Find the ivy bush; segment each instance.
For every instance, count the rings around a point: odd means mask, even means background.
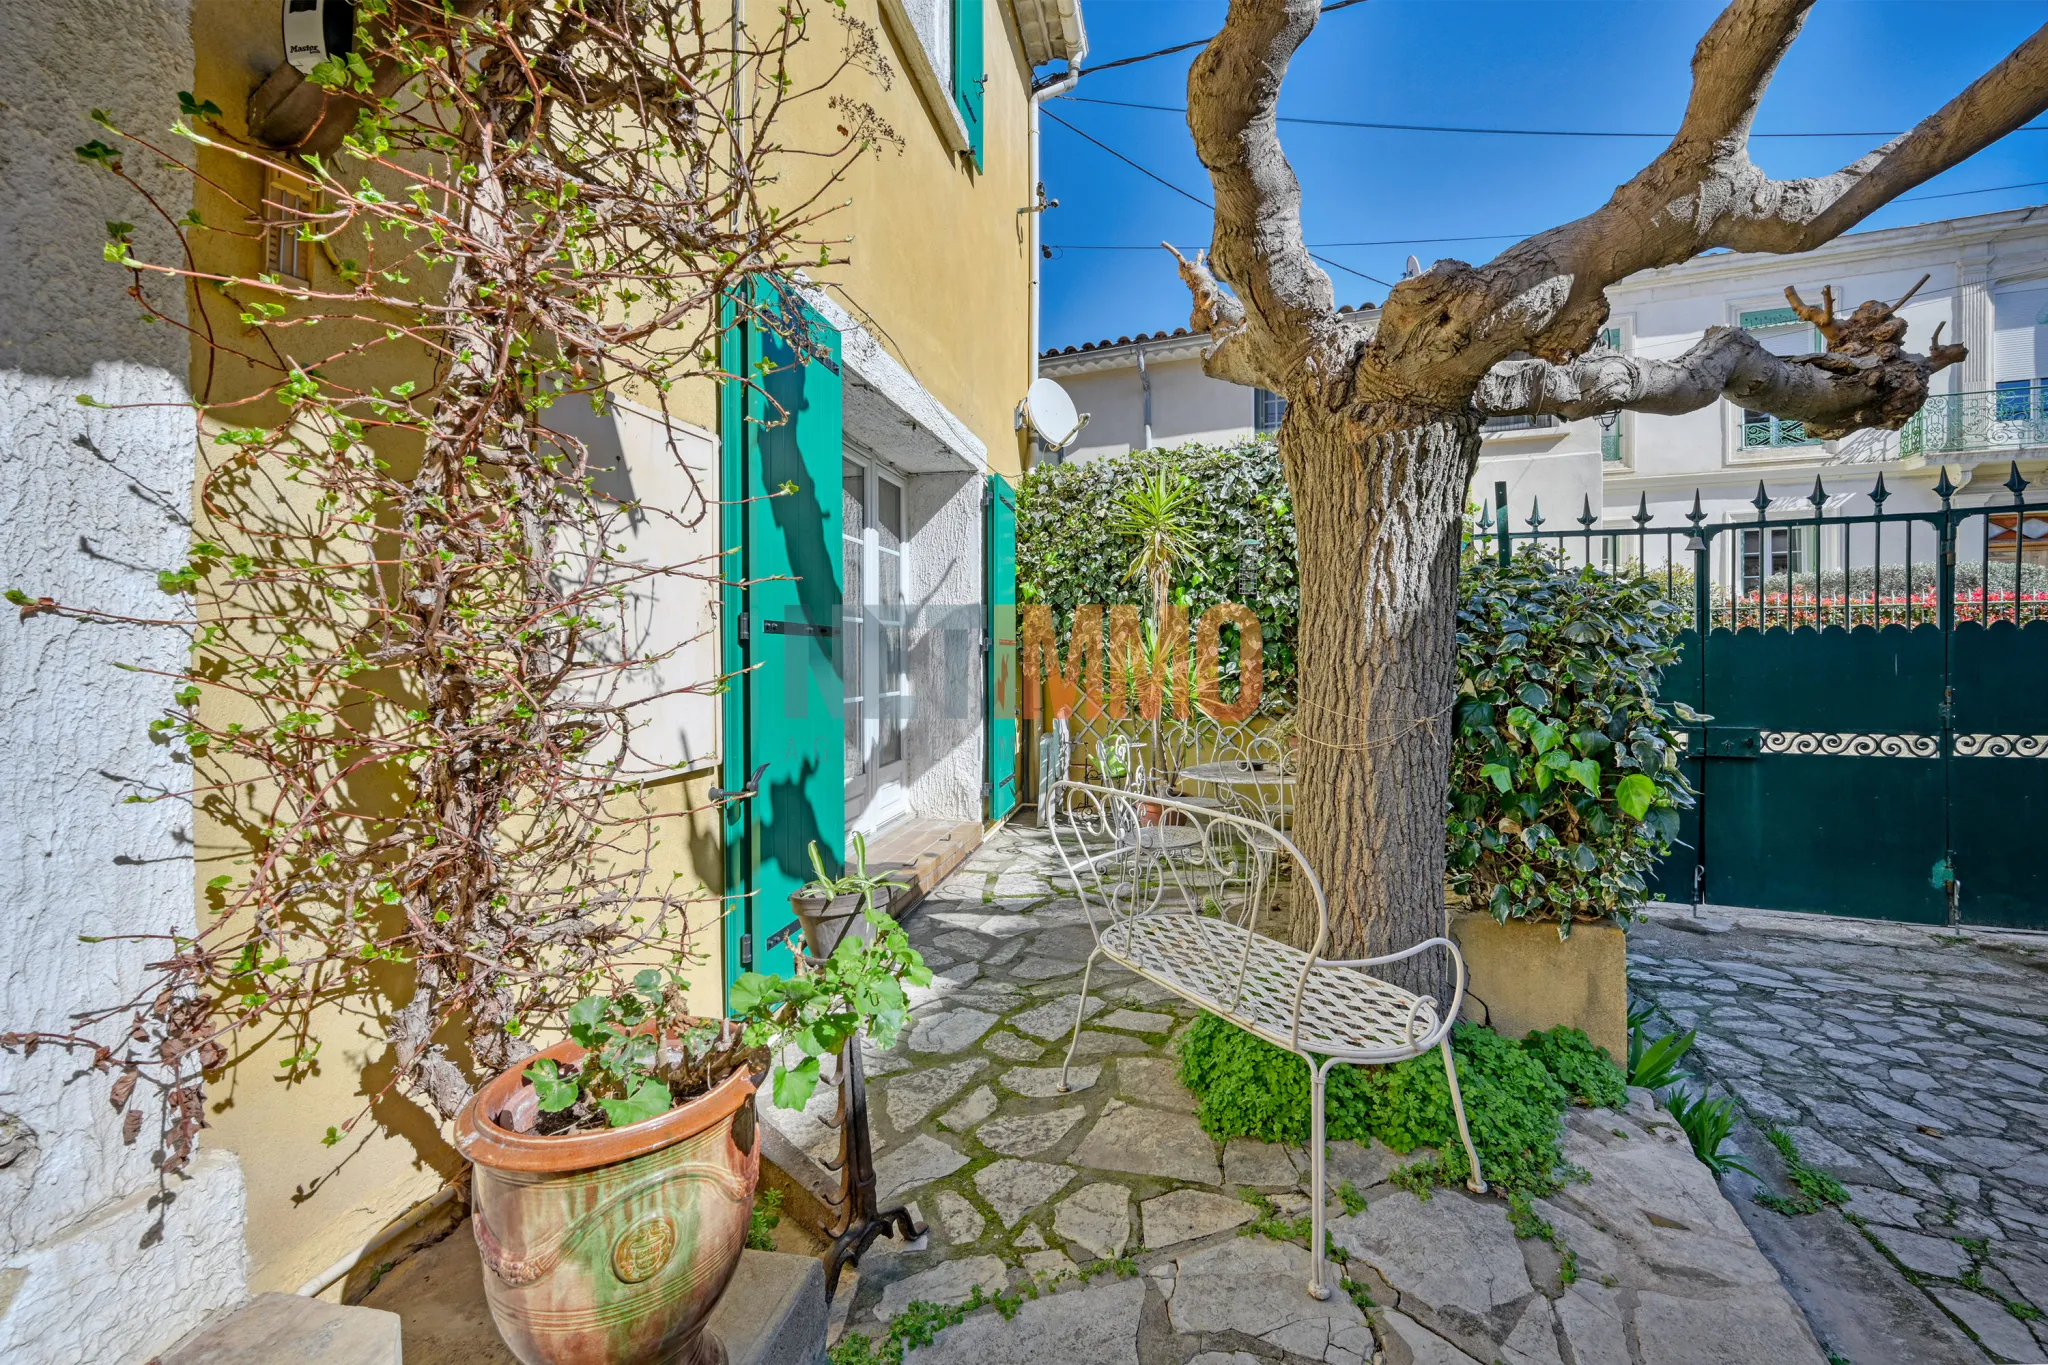
[[[1576,1098],[1612,1106],[1623,1098],[1619,1069],[1588,1042],[1557,1037],[1577,1030],[1555,1030],[1518,1044],[1482,1027],[1461,1023],[1453,1029],[1453,1045],[1470,1129],[1487,1180],[1511,1192],[1543,1192],[1554,1188],[1560,1162],[1561,1112]],[[1213,1015],[1203,1014],[1182,1042],[1180,1078],[1200,1099],[1198,1118],[1205,1131],[1218,1140],[1244,1136],[1275,1142],[1305,1144],[1310,1134],[1310,1076],[1303,1060]],[[1399,1153],[1432,1146],[1439,1156],[1418,1174],[1430,1180],[1456,1184],[1469,1174],[1441,1061],[1434,1053],[1388,1067],[1336,1066],[1327,1080],[1327,1131],[1331,1138],[1365,1141],[1375,1137]]]
[[[1080,464],[1039,465],[1026,473],[1017,493],[1018,596],[1020,603],[1051,604],[1064,642],[1076,606],[1131,602],[1140,593],[1127,574],[1141,544],[1137,535],[1117,530],[1119,519],[1109,515],[1129,490],[1165,471],[1181,474],[1198,493],[1185,515],[1190,546],[1175,568],[1172,597],[1194,621],[1209,607],[1226,602],[1244,603],[1261,620],[1265,686],[1277,695],[1291,695],[1298,602],[1295,535],[1290,496],[1271,437],[1252,437],[1222,445],[1198,443],[1092,459]]]
[[[1502,565],[1492,558],[1469,556],[1461,577],[1458,638],[1461,685],[1447,822],[1449,880],[1454,893],[1503,922],[1513,917],[1556,920],[1565,936],[1574,921],[1626,916],[1645,899],[1647,878],[1657,859],[1667,853],[1692,794],[1680,768],[1676,725],[1698,717],[1686,707],[1657,700],[1663,670],[1677,660],[1684,610],[1665,599],[1662,581],[1615,577],[1591,568],[1566,569],[1553,552],[1530,546]]]

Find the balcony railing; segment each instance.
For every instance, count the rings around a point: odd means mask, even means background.
[[[1990,392],[1969,392],[1932,396],[1901,431],[1901,456],[1908,458],[1972,452],[2009,452],[2019,447],[2048,446],[2048,387],[2037,383],[2019,383]]]

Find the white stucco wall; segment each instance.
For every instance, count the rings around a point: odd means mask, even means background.
[[[1189,441],[1225,441],[1250,432],[1253,425],[1253,390],[1207,377],[1197,354],[1162,360],[1148,354],[1147,369],[1152,388],[1152,447],[1166,447]],[[1133,359],[1114,369],[1068,371],[1049,364],[1043,369],[1068,391],[1078,411],[1090,414],[1090,420],[1064,458],[1073,462],[1145,448],[1143,388]],[[1192,348],[1181,342],[1175,350],[1184,353]]]
[[[906,596],[918,608],[920,625],[910,636],[908,666],[913,709],[906,733],[910,810],[919,818],[971,821],[982,817],[984,668],[979,647],[984,573],[980,474],[917,475],[906,482],[907,506],[912,548]]]
[[[156,589],[156,571],[183,561],[195,450],[184,334],[137,321],[123,274],[100,259],[105,220],[144,223],[137,240],[153,247],[147,206],[104,171],[81,163],[71,149],[100,133],[85,115],[95,105],[159,133],[177,113],[175,91],[190,83],[193,59],[184,0],[152,0],[123,7],[116,22],[102,6],[0,0],[0,182],[0,238],[10,264],[0,282],[0,585],[133,615],[166,616],[179,606]],[[185,658],[182,637],[171,631],[84,625],[45,617],[17,624],[10,608],[0,622],[0,723],[10,742],[0,773],[0,894],[8,929],[0,938],[0,1027],[62,1027],[72,1011],[119,1001],[142,983],[156,944],[81,944],[78,936],[191,931],[194,905],[190,810],[180,801],[122,806],[122,795],[182,790],[187,771],[144,727],[168,701],[169,681],[114,668],[116,661],[175,671]],[[29,1058],[0,1052],[0,1359],[10,1362],[142,1361],[245,1291],[241,1174],[232,1157],[212,1153],[158,1188],[151,1133],[125,1147],[103,1077],[78,1078],[79,1059],[48,1047]],[[185,183],[155,171],[146,154],[127,161],[175,217],[191,204]],[[77,405],[80,392],[110,404],[173,404],[102,412]]]

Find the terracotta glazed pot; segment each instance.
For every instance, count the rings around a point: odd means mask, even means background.
[[[523,1365],[724,1365],[726,1349],[704,1326],[738,1264],[746,1237],[760,1167],[753,1098],[760,1077],[739,1071],[709,1092],[658,1117],[622,1128],[554,1137],[517,1132],[493,1120],[515,1104],[530,1057],[482,1087],[456,1119],[456,1146],[473,1164],[472,1226],[481,1251],[487,1300],[500,1336]],[[567,1041],[537,1054],[564,1062],[579,1062],[585,1050]]]

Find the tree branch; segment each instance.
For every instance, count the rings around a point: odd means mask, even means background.
[[[1289,372],[1309,344],[1313,330],[1333,318],[1334,294],[1328,277],[1313,261],[1304,245],[1300,216],[1300,185],[1279,144],[1276,115],[1277,98],[1292,55],[1316,25],[1318,0],[1233,0],[1225,25],[1194,62],[1189,73],[1188,122],[1198,155],[1209,172],[1217,200],[1210,258],[1215,277],[1228,282],[1242,301],[1241,314],[1255,341],[1258,358],[1268,377]],[[1202,286],[1192,278],[1198,320],[1206,308]]]
[[[1515,350],[1563,362],[1590,349],[1607,315],[1605,287],[1639,271],[1680,263],[1711,249],[1784,253],[1807,251],[1843,233],[1884,204],[2048,110],[2048,26],[1918,127],[1830,176],[1774,182],[1750,162],[1747,143],[1756,106],[1813,0],[1734,0],[1702,39],[1694,55],[1694,89],[1680,130],[1667,149],[1593,214],[1523,241],[1481,268],[1445,261],[1426,274],[1440,277],[1433,291],[1407,281],[1388,298],[1380,336],[1401,341],[1380,355],[1393,385],[1431,398],[1477,378]]]
[[[1927,356],[1903,351],[1904,321],[1896,316],[1897,305],[1872,302],[1835,324],[1838,345],[1827,353],[1787,357],[1773,355],[1745,330],[1716,326],[1685,354],[1673,360],[1652,360],[1599,350],[1563,365],[1533,358],[1498,363],[1478,384],[1473,406],[1485,416],[1555,414],[1574,420],[1626,410],[1671,415],[1698,410],[1725,396],[1737,405],[1805,423],[1809,433],[1827,440],[1866,428],[1898,429],[1924,404],[1931,375],[1965,358],[1966,347],[1941,344],[1938,326]],[[1795,308],[1805,309],[1795,292],[1787,289]]]
[[[1774,193],[1776,211],[1766,216],[1734,218],[1721,244],[1737,250],[1788,252],[1808,250],[1843,234],[1893,199],[1959,163],[2048,110],[2048,25],[2043,26],[1995,67],[1906,134],[1864,156],[1831,176],[1766,183]]]
[[[1190,330],[1207,332],[1212,339],[1204,354],[1204,369],[1210,376],[1250,386],[1263,386],[1266,377],[1257,363],[1242,303],[1222,286],[1208,268],[1206,254],[1199,251],[1192,262],[1167,242],[1161,245],[1175,256],[1180,275],[1194,299]]]

